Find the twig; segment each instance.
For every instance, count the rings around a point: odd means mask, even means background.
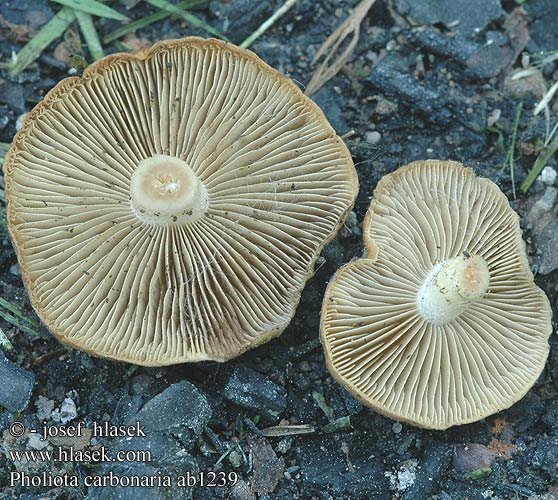
[[[307,424],[299,424],[297,425],[289,425],[268,427],[262,431],[264,436],[269,437],[279,437],[297,435],[311,434],[316,432],[316,428],[311,425]]]
[[[376,0],[362,0],[355,8],[348,18],[330,35],[322,45],[312,62],[314,64],[321,57],[328,52],[324,60],[314,73],[306,89],[305,94],[310,97],[327,82],[337,74],[350,58],[358,42],[360,31],[360,26],[364,18]],[[333,56],[338,53],[341,44],[350,34],[354,35],[348,45],[343,51],[330,65],[329,63]]]
[[[510,174],[514,199],[516,198],[515,179],[515,150],[517,134],[519,126],[520,119],[522,112],[523,106],[523,102],[520,102],[518,105],[515,116],[514,123],[512,131],[512,135],[508,152],[506,163],[509,163],[510,169]]]
[[[60,348],[53,351],[50,351],[42,355],[35,358],[31,364],[32,367],[36,367],[41,365],[47,361],[60,356],[67,353],[67,350],[64,348]]]
[[[247,48],[252,45],[253,42],[273,25],[277,19],[278,19],[282,16],[295,4],[297,0],[287,0],[284,4],[263,23],[259,27],[256,31],[255,31],[240,44],[240,48]]]

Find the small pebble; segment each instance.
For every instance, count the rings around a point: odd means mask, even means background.
[[[454,447],[454,455],[453,459],[455,470],[459,473],[468,473],[484,467],[490,467],[497,454],[484,445],[476,443],[471,443],[466,445],[458,445]]]
[[[556,171],[553,167],[547,166],[541,171],[540,178],[541,182],[549,186],[554,184],[558,175]]]
[[[62,403],[59,409],[57,409],[52,413],[51,418],[55,421],[65,425],[69,422],[77,417],[77,410],[76,405],[73,399],[67,396]]]
[[[392,431],[396,434],[397,434],[401,433],[402,429],[402,424],[399,422],[395,422],[392,426]]]
[[[33,373],[23,369],[5,357],[2,351],[0,351],[0,380],[2,381],[0,385],[0,405],[9,411],[15,413],[23,410],[27,407],[35,381],[35,377]]]
[[[48,441],[44,441],[39,434],[35,433],[31,434],[29,434],[28,441],[28,446],[33,449],[38,450],[44,449],[49,445]]]
[[[500,109],[494,109],[487,119],[487,126],[490,127],[494,126],[494,125],[500,118],[502,113]]]
[[[22,113],[24,114],[19,115],[16,120],[16,131],[18,131],[22,128],[23,124],[23,122],[27,113]]]
[[[378,144],[381,139],[381,135],[379,132],[375,131],[370,131],[366,132],[365,137],[367,142],[373,145]]]

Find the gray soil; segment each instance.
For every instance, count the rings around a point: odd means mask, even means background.
[[[362,23],[360,40],[349,64],[314,96],[340,135],[354,130],[346,140],[357,166],[361,188],[353,214],[339,236],[324,250],[315,274],[306,287],[294,319],[281,337],[232,361],[157,368],[143,368],[99,359],[61,346],[41,324],[24,331],[0,317],[0,326],[13,345],[0,359],[0,499],[177,499],[354,500],[402,498],[412,500],[558,498],[558,371],[556,338],[553,332],[549,359],[541,377],[525,397],[511,408],[479,422],[445,431],[427,431],[389,420],[360,405],[333,380],[326,368],[318,336],[319,312],[326,283],[342,264],[362,254],[361,224],[377,181],[384,175],[413,160],[436,158],[458,160],[497,183],[520,215],[537,284],[547,292],[556,315],[558,253],[556,203],[557,194],[551,169],[524,194],[519,188],[535,161],[546,133],[544,114],[534,117],[533,110],[543,91],[558,80],[556,61],[538,68],[537,78],[515,81],[509,76],[528,62],[525,56],[558,49],[558,1],[528,0],[521,8],[512,0],[378,0]],[[262,58],[301,85],[308,82],[315,67],[309,62],[327,36],[348,16],[357,1],[301,0],[250,48]],[[68,67],[54,55],[59,39],[30,67],[14,79],[0,68],[0,142],[11,142],[19,115],[31,109],[54,84],[68,75]],[[265,0],[209,1],[195,12],[238,44],[261,24],[282,2]],[[27,40],[14,26],[41,26],[60,6],[41,0],[1,0],[0,50],[4,61]],[[0,297],[20,306],[33,321],[38,321],[29,304],[6,228],[0,226]],[[151,460],[108,462],[67,457],[65,461],[14,459],[13,450],[36,450],[104,450],[112,456],[119,451],[150,450]],[[93,437],[89,430],[78,437],[51,437],[46,444],[27,431],[64,423],[93,429],[94,424],[133,425],[139,420],[143,437]],[[170,477],[172,484],[141,488],[87,487],[84,479],[106,477]],[[149,42],[205,32],[169,18],[135,33]],[[506,162],[519,102],[522,106],[515,151],[514,185]],[[125,0],[107,2],[134,20],[154,11],[143,1],[126,11]],[[278,424],[303,426],[304,435],[271,435]],[[101,37],[119,27],[119,22],[95,18]],[[178,486],[176,479],[189,473],[197,482],[195,487]],[[26,429],[23,436],[13,436],[13,421],[20,421]],[[55,478],[76,479],[77,484],[55,485]],[[23,476],[41,482],[36,486],[22,484]],[[557,109],[551,110],[551,126],[556,122]],[[557,167],[552,157],[547,165]]]

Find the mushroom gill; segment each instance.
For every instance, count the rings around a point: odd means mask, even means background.
[[[517,214],[511,209],[505,196],[492,181],[476,177],[473,171],[456,162],[430,160],[415,162],[383,178],[377,187],[364,223],[364,239],[369,256],[346,265],[338,271],[328,286],[322,307],[321,336],[329,369],[335,378],[364,403],[387,416],[422,427],[440,429],[475,421],[506,408],[524,396],[542,371],[549,351],[548,338],[551,332],[551,309],[547,297],[533,282]]]
[[[5,160],[8,223],[31,302],[44,323],[60,341],[96,355],[146,365],[165,365],[188,361],[229,359],[280,334],[292,318],[302,290],[324,245],[333,238],[353,204],[359,186],[350,154],[317,106],[300,92],[297,86],[250,52],[220,41],[191,38],[161,42],[142,52],[109,56],[88,67],[82,76],[61,81],[27,117]]]

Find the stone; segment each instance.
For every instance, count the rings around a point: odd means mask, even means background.
[[[324,113],[332,126],[338,134],[342,134],[348,131],[350,128],[344,118],[342,113],[343,101],[341,96],[333,91],[329,87],[324,86],[315,93],[312,98]]]
[[[12,412],[16,412],[24,410],[28,405],[35,381],[35,377],[33,373],[23,369],[6,358],[4,354],[0,350],[0,379],[2,382],[0,385],[0,405]]]
[[[232,374],[224,390],[224,395],[226,399],[240,406],[256,411],[272,420],[276,420],[282,412],[286,409],[287,403],[286,392],[284,388],[278,385],[254,370],[243,367],[238,367]]]
[[[549,166],[545,166],[542,171],[540,175],[540,180],[543,184],[548,185],[553,185],[556,181],[557,175],[558,175],[556,171],[553,167]]]
[[[504,15],[500,0],[470,0],[466,2],[456,2],[452,0],[424,0],[420,1],[410,0],[396,0],[395,4],[397,11],[415,24],[423,24],[432,25],[441,23],[463,37],[472,38],[484,29],[490,22]]]
[[[546,92],[546,86],[544,77],[541,71],[537,68],[532,67],[527,69],[522,68],[518,68],[509,73],[504,80],[504,89],[507,94],[514,99],[521,100],[531,99],[540,100]],[[544,167],[548,169],[553,167]]]
[[[437,486],[439,483],[442,475],[449,466],[451,461],[451,447],[444,443],[433,442],[426,447],[422,458],[418,463],[419,467],[417,468],[415,481],[404,493],[403,500],[413,500],[419,498],[427,498],[436,491]]]
[[[484,445],[476,443],[471,443],[469,444],[454,446],[453,459],[453,464],[456,471],[461,474],[468,474],[483,467],[490,467],[497,454]]]
[[[114,456],[119,452],[135,451],[138,462],[110,463],[104,463],[99,471],[95,471],[95,476],[107,476],[111,474],[121,477],[146,476],[156,478],[154,487],[149,488],[137,487],[108,487],[90,488],[88,500],[192,500],[194,488],[190,487],[178,486],[178,480],[180,475],[184,476],[188,473],[195,475],[200,471],[196,460],[186,451],[180,440],[175,437],[176,428],[171,426],[173,433],[165,431],[148,430],[144,426],[145,436],[116,438],[108,438],[103,441],[108,450],[109,456]],[[168,476],[170,480],[170,486],[157,483],[158,476]],[[169,413],[162,413],[160,418],[167,418]],[[143,457],[139,455],[139,451],[144,453]]]
[[[219,24],[216,26],[234,42],[240,43],[257,29],[263,21],[269,17],[273,12],[273,5],[269,2],[254,2],[250,0],[237,0],[233,2],[225,2],[213,0],[209,4],[209,9]]]
[[[391,489],[399,492],[404,491],[413,486],[416,480],[417,474],[418,461],[413,458],[402,463],[395,472],[386,472],[386,476],[389,480]]]
[[[379,143],[382,137],[380,133],[376,131],[367,131],[365,135],[365,138],[368,143],[372,145],[375,145]]]
[[[23,93],[23,86],[14,83],[7,80],[0,79],[0,102],[9,106],[13,111],[17,113],[21,113],[25,111],[25,101]]]
[[[153,478],[154,486],[150,487],[110,486],[89,488],[87,500],[192,500],[194,488],[177,486],[177,478],[179,474],[184,476],[188,472],[197,474],[197,464],[190,456],[188,461],[185,460],[181,468],[167,468],[161,469],[159,465],[151,463],[128,463],[104,466],[94,475],[98,477],[116,477],[126,480],[135,477],[144,477]],[[159,478],[170,477],[170,486],[166,486]]]
[[[51,415],[51,417],[54,421],[65,425],[69,422],[77,417],[77,410],[76,405],[74,401],[71,397],[66,397],[62,403],[59,409],[56,409]]]
[[[322,498],[331,498],[322,496],[326,491],[334,498],[346,498],[363,499],[386,498],[385,493],[388,488],[389,483],[386,477],[382,457],[377,453],[373,453],[377,444],[358,437],[344,434],[342,435],[329,435],[306,440],[300,444],[296,463],[300,466],[303,489],[308,498],[315,494]]]
[[[530,18],[529,27],[529,32],[531,40],[529,47],[529,52],[544,52],[554,50],[558,47],[558,30],[556,30],[556,20],[558,17],[558,3],[554,0],[529,0],[524,6]]]
[[[206,397],[192,384],[187,381],[182,381],[169,387],[151,399],[136,413],[128,416],[126,424],[131,425],[138,421],[148,435],[157,432],[171,433],[179,436],[187,447],[191,446],[209,423],[212,413]]]
[[[533,257],[533,261],[538,273],[545,275],[550,273],[558,268],[558,215],[557,217],[555,206],[558,195],[558,188],[551,186],[547,186],[542,196],[538,194],[531,197],[528,202],[529,207],[526,218],[530,226],[533,242],[537,252]]]
[[[253,474],[251,480],[251,488],[253,492],[259,495],[265,495],[273,492],[283,475],[285,464],[283,459],[277,456],[274,450],[266,439],[250,436],[249,440],[249,444],[253,457]]]
[[[389,97],[394,97],[399,101],[422,114],[431,122],[446,126],[451,121],[453,105],[446,96],[450,93],[445,89],[441,87],[434,88],[418,81],[413,75],[408,72],[406,61],[396,54],[392,54],[382,59],[374,68],[365,81],[371,84],[375,89],[379,89]]]

